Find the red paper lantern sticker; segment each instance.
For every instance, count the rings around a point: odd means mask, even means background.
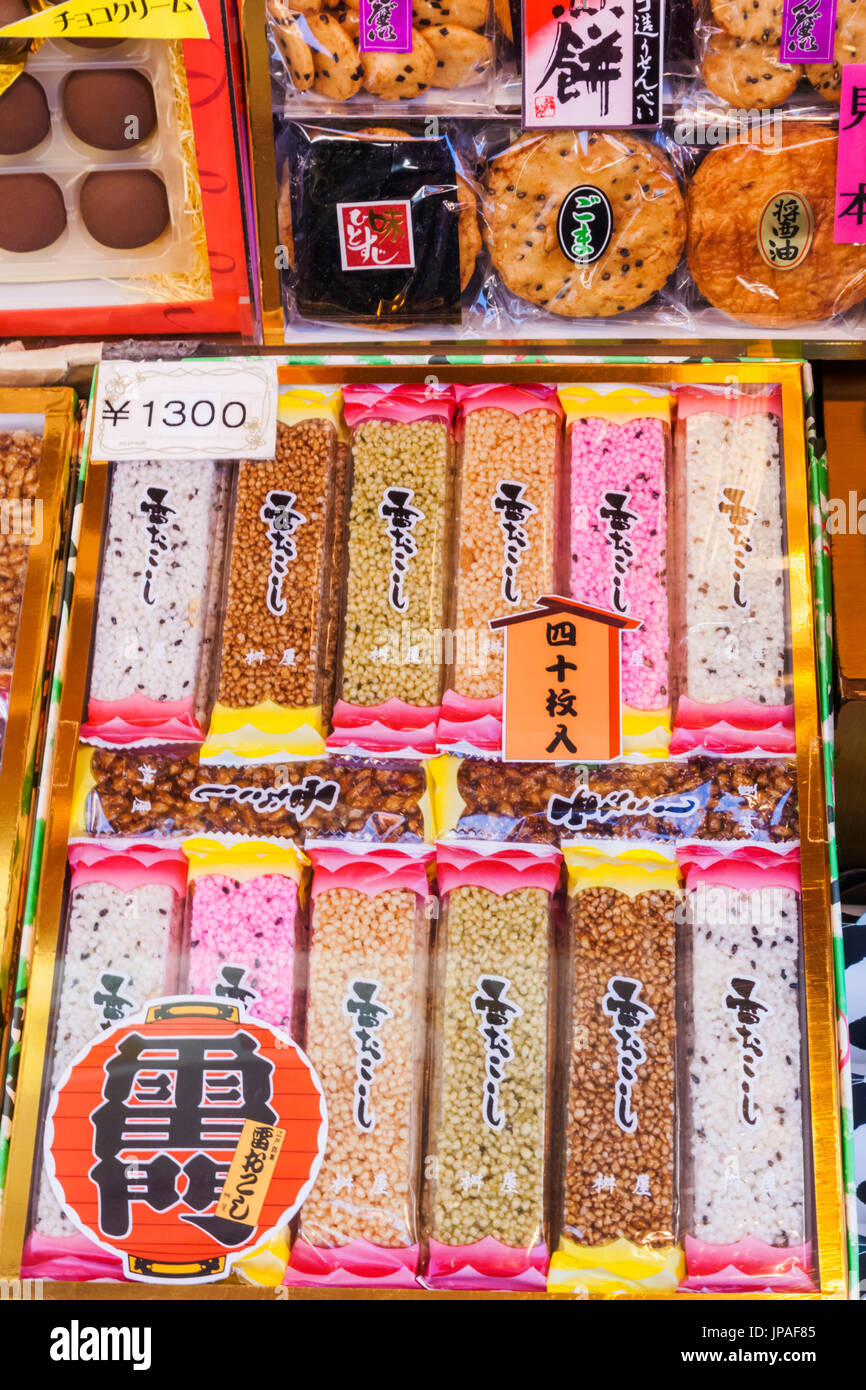
[[[121,1255],[128,1278],[145,1282],[204,1283],[224,1278],[235,1261],[288,1221],[306,1198],[321,1165],[327,1133],[326,1109],[321,1086],[306,1056],[292,1040],[258,1019],[247,1018],[236,1005],[209,999],[169,998],[151,1002],[144,1011],[103,1032],[71,1065],[51,1101],[47,1134],[48,1169],[57,1195],[73,1222],[103,1248]]]

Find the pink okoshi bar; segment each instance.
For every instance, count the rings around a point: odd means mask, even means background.
[[[192,994],[213,995],[241,1002],[250,1014],[287,1031],[291,1030],[294,983],[294,959],[298,902],[297,883],[281,874],[264,874],[243,882],[221,874],[198,876],[191,890],[189,969],[189,987]]]
[[[666,478],[667,426],[661,419],[639,418],[621,424],[593,417],[577,419],[571,427],[570,544],[570,581],[572,597],[642,621],[641,629],[623,634],[623,702],[634,709],[661,709],[669,703],[669,626],[666,581]]]

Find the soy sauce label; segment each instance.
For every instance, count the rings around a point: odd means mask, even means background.
[[[814,217],[809,203],[798,194],[790,191],[784,191],[773,195],[764,206],[758,225],[757,242],[760,255],[766,264],[775,270],[789,270],[801,264],[811,248],[814,229]]]
[[[581,185],[571,190],[561,204],[557,221],[557,236],[560,248],[568,259],[579,265],[587,265],[595,262],[603,255],[609,244],[613,229],[613,216],[610,202],[603,191],[591,185]]]

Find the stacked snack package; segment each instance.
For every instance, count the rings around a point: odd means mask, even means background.
[[[790,843],[798,839],[797,787],[794,762],[784,759],[740,760],[694,755],[686,761],[658,760],[643,764],[556,765],[531,763],[499,763],[442,756],[431,765],[439,836],[452,840],[485,840],[559,845],[579,837],[617,841],[634,840],[674,843],[685,838]]]
[[[413,1287],[419,1259],[417,1212],[420,1153],[421,1090],[424,1066],[424,1010],[429,927],[427,869],[433,850],[362,846],[345,841],[341,845],[312,846],[313,875],[306,1015],[306,1051],[322,1085],[328,1116],[327,1148],[314,1188],[302,1207],[286,1281],[289,1285]]]
[[[300,891],[303,885],[305,858],[295,846],[243,839],[231,844],[203,837],[184,841],[183,849],[189,861],[187,989],[192,994],[236,1000],[252,1017],[259,1017],[289,1034],[292,1030]]]
[[[790,754],[794,752],[793,705],[790,701],[787,620],[787,566],[783,516],[783,483],[781,441],[781,399],[776,389],[761,395],[688,387],[677,391],[676,473],[679,490],[676,498],[678,574],[676,631],[682,634],[677,655],[678,693],[671,753],[759,751]]]
[[[104,745],[137,746],[175,741],[201,741],[208,711],[212,617],[223,554],[227,475],[224,463],[161,461],[118,462],[113,466],[98,599],[87,712],[81,738]]]
[[[262,837],[303,843],[307,838],[349,837],[365,841],[421,841],[432,838],[432,811],[425,764],[407,760],[363,761],[347,758],[237,767],[202,766],[195,755],[179,757],[155,751],[147,753],[81,748],[76,767],[72,833],[153,837],[206,834]]]
[[[275,460],[240,462],[231,525],[229,571],[222,629],[218,697],[202,755],[207,761],[231,764],[320,754],[325,746],[323,724],[332,685],[338,584],[331,572],[344,483],[339,451],[340,393],[294,388],[280,392]]]
[[[353,470],[348,523],[348,566],[342,636],[342,662],[329,748],[345,752],[425,754],[433,751],[442,692],[447,582],[446,528],[452,482],[454,396],[450,388],[348,386],[343,391],[345,418],[352,431]]]
[[[678,850],[686,887],[688,1034],[683,1076],[688,1124],[683,1146],[686,1288],[732,1293],[742,1290],[810,1291],[812,1266],[804,1150],[804,1106],[800,924],[800,869],[798,849],[781,852],[751,845],[726,852],[701,844]]]
[[[554,387],[507,385],[459,385],[454,388],[459,405],[458,432],[461,441],[458,470],[456,519],[456,612],[449,665],[449,687],[444,696],[437,734],[438,746],[456,751],[499,754],[502,742],[503,650],[501,637],[492,636],[488,620],[533,607],[540,596],[554,591],[556,574],[555,535],[559,489],[561,408]]]
[[[674,850],[664,853],[644,847],[619,850],[587,844],[567,846],[569,950],[568,1068],[564,1129],[563,1187],[559,1217],[559,1244],[551,1259],[549,1286],[552,1290],[611,1292],[674,1292],[684,1272],[683,1252],[677,1245],[675,1166],[676,923],[681,894]]]
[[[638,618],[642,627],[622,634],[622,724],[624,753],[664,757],[670,744],[670,648],[667,582],[667,477],[671,446],[669,395],[663,390],[624,386],[592,387],[579,385],[561,388],[559,395],[567,416],[568,437],[568,595],[615,614]]]
[[[431,1073],[425,1169],[424,1223],[430,1249],[425,1281],[433,1288],[544,1289],[548,1262],[545,1229],[547,1158],[550,986],[553,897],[562,863],[558,851],[479,844],[468,846],[440,845],[437,850],[437,879],[442,902],[431,1013]]]
[[[56,1090],[69,1066],[99,1032],[137,1012],[151,998],[173,992],[177,985],[183,925],[186,862],[180,850],[126,841],[112,846],[98,842],[72,844],[68,850],[71,873],[67,929],[62,955],[62,972],[56,994],[50,1087]],[[43,1163],[22,1270],[25,1277],[76,1280],[122,1278],[122,1262],[79,1232],[62,1207]]]

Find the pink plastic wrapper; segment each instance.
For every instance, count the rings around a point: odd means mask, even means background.
[[[321,845],[310,848],[313,866],[308,985],[306,1003],[306,1051],[321,1081],[328,1113],[327,1149],[316,1181],[302,1208],[285,1281],[288,1285],[414,1287],[419,1253],[417,1224],[428,923],[428,866],[434,851],[367,846],[363,850]]]
[[[548,1262],[545,1208],[551,902],[562,864],[559,852],[487,845],[438,846],[437,873],[441,898],[431,1024],[431,1084],[425,1169],[424,1224],[430,1247],[425,1282],[432,1288],[544,1289]]]
[[[683,1149],[688,1170],[680,1186],[685,1195],[687,1287],[726,1291],[770,1288],[776,1291],[801,1291],[811,1277],[803,1115],[804,1065],[799,907],[800,889],[799,851],[750,845],[728,852],[704,843],[677,851],[685,881],[685,911],[688,942],[685,992],[689,1001],[683,1107],[689,1123]]]
[[[97,842],[70,845],[69,860],[71,869],[68,920],[60,963],[60,980],[53,1020],[53,1047],[49,1086],[54,1091],[75,1059],[99,1036],[99,1032],[141,1008],[149,1000],[177,989],[187,863],[180,849],[127,841],[112,846]],[[90,1280],[122,1278],[122,1263],[79,1232],[58,1198],[43,1154],[40,1159],[22,1273],[31,1278]]]
[[[424,756],[435,751],[435,732],[442,692],[448,575],[446,533],[451,497],[454,399],[452,389],[407,385],[389,389],[348,385],[344,390],[344,413],[352,432],[353,467],[348,521],[348,564],[342,627],[341,660],[329,748],[342,753]]]

